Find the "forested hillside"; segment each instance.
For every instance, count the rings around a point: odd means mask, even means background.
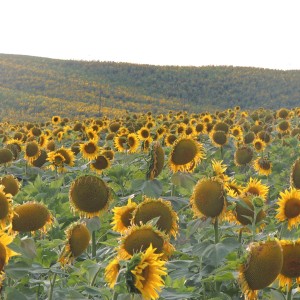
[[[226,66],[187,67],[139,65],[126,63],[87,61],[61,60],[17,55],[0,54],[0,93],[1,109],[0,116],[1,120],[32,120],[36,119],[45,120],[56,114],[68,117],[84,118],[106,114],[117,116],[128,111],[146,112],[150,110],[156,113],[163,113],[169,110],[186,110],[190,112],[200,112],[208,110],[218,110],[239,105],[244,109],[253,109],[258,107],[273,108],[298,106],[300,102],[300,71],[286,71]]]

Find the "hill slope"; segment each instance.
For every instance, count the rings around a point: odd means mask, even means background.
[[[191,112],[199,112],[209,110],[223,109],[239,105],[244,109],[263,107],[276,109],[283,106],[290,107],[300,105],[300,71],[286,71],[252,68],[225,66],[189,67],[138,65],[126,63],[75,61],[16,55],[0,54],[0,98],[1,104],[0,119],[5,120],[12,119],[17,115],[19,120],[27,120],[34,119],[45,120],[53,115],[57,115],[72,117],[82,117],[97,116],[101,113],[114,115],[118,115],[126,110],[144,112],[151,110],[157,113],[173,110],[187,110]]]

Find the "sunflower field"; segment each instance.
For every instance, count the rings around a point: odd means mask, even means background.
[[[57,115],[50,117],[47,122],[0,123],[0,298],[11,300],[41,299],[168,300],[196,300],[263,299],[280,300],[300,299],[300,174],[300,108],[260,109],[245,112],[238,106],[223,111],[196,113],[170,111],[166,114],[140,113],[126,113],[113,118],[104,117],[84,119],[80,121]]]

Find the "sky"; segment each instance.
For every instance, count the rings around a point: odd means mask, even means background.
[[[157,65],[199,66],[218,65],[244,66],[286,70],[291,69],[300,69],[300,21],[299,14],[300,4],[299,0],[175,0],[68,0],[0,0],[0,53],[11,54],[19,54],[64,59],[106,61],[124,62]]]

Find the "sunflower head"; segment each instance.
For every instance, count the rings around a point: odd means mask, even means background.
[[[280,243],[276,240],[268,240],[263,242],[255,243],[250,244],[246,261],[240,266],[239,281],[241,288],[247,299],[257,299],[258,290],[262,289],[266,287],[272,283],[276,278],[282,269],[283,261],[282,249]]]
[[[0,227],[5,228],[6,226],[11,224],[12,217],[13,217],[12,198],[11,194],[9,194],[5,193],[3,185],[0,185]]]
[[[151,243],[145,252],[135,255],[128,264],[128,270],[125,275],[127,283],[131,292],[137,292],[141,294],[143,299],[148,300],[152,299],[154,300],[159,298],[159,293],[164,284],[163,276],[167,275],[167,270],[165,266],[166,262],[161,259],[161,254],[156,253],[156,249],[152,247]]]
[[[48,227],[53,223],[53,217],[47,207],[43,204],[32,201],[19,205],[14,208],[14,213],[12,221],[12,230],[19,232],[33,232],[39,230],[46,232]]]
[[[90,140],[85,143],[80,144],[80,151],[83,157],[89,160],[93,160],[94,159],[98,156],[100,148],[99,147],[96,140],[92,139],[93,140]]]
[[[74,259],[82,254],[87,248],[91,239],[89,231],[84,223],[79,223],[77,222],[68,227],[66,231],[67,241],[64,249],[59,259],[60,263],[63,265],[71,263]]]
[[[33,160],[37,159],[40,154],[40,148],[37,142],[35,141],[29,141],[31,142],[27,142],[25,146],[25,159],[29,161],[29,163],[32,163]]]
[[[266,143],[262,140],[259,138],[255,138],[253,142],[254,149],[258,152],[260,152],[264,150],[266,146]]]
[[[170,202],[160,199],[154,199],[145,197],[143,201],[136,208],[133,212],[132,223],[138,225],[145,224],[153,219],[158,218],[158,219],[155,225],[159,230],[164,232],[169,235],[173,235],[175,238],[178,231],[178,217],[176,213],[173,209]]]
[[[0,185],[3,185],[4,187],[3,191],[7,194],[12,194],[10,195],[14,196],[18,193],[21,186],[21,184],[16,177],[13,176],[15,175],[6,175],[0,178]]]
[[[244,136],[243,139],[243,140],[245,144],[250,144],[254,141],[255,137],[255,133],[252,131],[247,132]]]
[[[56,125],[60,124],[61,120],[61,117],[59,116],[53,116],[51,120],[52,122],[52,124]]]
[[[6,148],[2,148],[1,150],[0,148],[0,165],[2,164],[6,164],[12,162],[14,157],[12,151],[10,149]]]
[[[150,129],[147,127],[143,127],[138,131],[138,135],[141,140],[146,140],[150,138]]]
[[[1,230],[0,233],[0,287],[2,282],[3,276],[3,270],[4,266],[8,263],[9,259],[13,256],[19,255],[19,254],[15,252],[8,247],[7,246],[13,241],[14,237],[13,235],[9,235],[5,233],[5,232]]]
[[[216,131],[222,131],[226,134],[230,133],[229,132],[229,125],[227,123],[223,122],[218,122],[214,125],[213,130]]]
[[[169,147],[173,145],[177,138],[178,137],[174,134],[167,134],[164,140],[165,143],[167,147]]]
[[[262,181],[254,177],[254,179],[251,177],[247,185],[243,190],[243,193],[248,194],[250,194],[254,196],[259,196],[266,200],[268,195],[269,189],[269,187],[261,182]]]
[[[127,136],[127,144],[129,151],[127,152],[132,153],[138,152],[137,151],[140,145],[140,142],[137,134],[135,133],[129,133]]]
[[[289,189],[291,190],[285,190],[284,192],[280,192],[280,197],[278,200],[278,205],[276,218],[280,221],[288,221],[288,229],[292,230],[292,227],[297,227],[300,221],[300,190],[293,188]]]
[[[277,115],[278,118],[283,119],[287,119],[289,116],[290,111],[289,110],[285,108],[282,108],[278,110],[276,115]]]
[[[292,286],[293,281],[295,278],[298,284],[300,283],[300,240],[298,239],[297,241],[281,240],[280,242],[283,252],[283,265],[280,273],[278,277],[279,281],[279,285],[282,287],[287,287],[289,291]]]
[[[225,206],[225,192],[223,183],[219,180],[212,178],[204,178],[199,180],[195,186],[190,201],[195,216],[204,216],[213,218],[217,217],[223,213]]]
[[[150,151],[150,159],[148,168],[147,172],[146,177],[151,180],[155,178],[160,174],[163,169],[164,165],[164,156],[165,154],[163,149],[159,142],[154,142]]]
[[[186,172],[191,172],[195,169],[197,165],[205,156],[204,148],[202,144],[190,138],[183,137],[176,140],[173,146],[172,151],[170,155],[169,164],[172,171],[175,172],[179,171]]]
[[[268,157],[260,157],[255,160],[254,159],[253,165],[254,169],[258,172],[258,174],[262,175],[266,175],[267,176],[271,174],[272,170],[272,164]]]
[[[253,152],[251,148],[247,146],[240,146],[235,150],[234,157],[234,161],[237,166],[243,166],[248,164],[252,161],[253,157]]]
[[[165,234],[149,224],[143,225],[134,225],[129,228],[121,238],[121,243],[119,249],[119,254],[122,259],[128,259],[132,257],[136,253],[143,252],[152,244],[155,249],[155,253],[163,253],[163,256],[166,258],[170,256],[174,250],[173,246],[169,243],[169,239]]]
[[[118,256],[117,256],[109,262],[109,263],[105,269],[105,279],[107,283],[108,283],[110,288],[113,288],[115,284],[121,267],[120,266],[120,262]]]
[[[103,213],[107,210],[111,199],[111,193],[108,187],[104,181],[96,176],[90,175],[86,175],[77,178],[70,186],[69,195],[70,203],[73,210],[79,212],[80,216],[87,217],[89,218],[94,216],[98,216]]]
[[[210,132],[210,135],[209,135],[212,142],[216,147],[221,147],[227,144],[228,140],[228,136],[227,133],[221,130],[214,130]]]
[[[133,199],[129,197],[127,205],[120,207],[114,207],[112,210],[113,214],[114,212],[113,220],[111,224],[114,225],[112,229],[120,233],[123,233],[130,227],[133,213],[137,205],[136,203],[131,201]]]
[[[298,158],[294,163],[291,169],[290,178],[290,182],[291,186],[297,189],[300,189],[300,158]]]

